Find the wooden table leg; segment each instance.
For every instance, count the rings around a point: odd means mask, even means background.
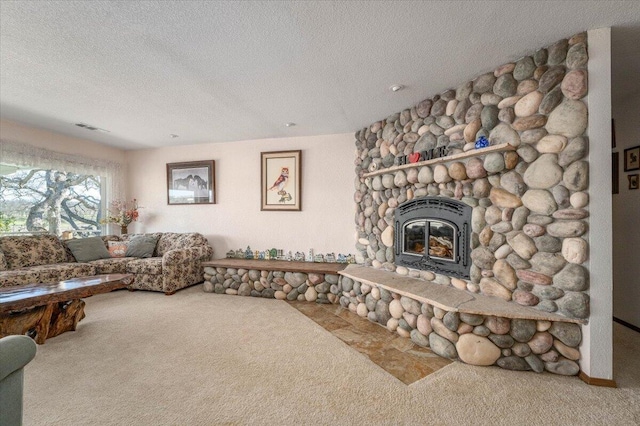
[[[51,320],[52,314],[54,310],[56,304],[55,303],[49,304],[44,307],[43,314],[35,329],[36,333],[34,340],[39,344],[44,344],[48,336]]]
[[[56,336],[67,331],[75,331],[79,321],[85,317],[84,310],[85,302],[80,299],[76,299],[69,302],[53,304],[57,306],[55,306],[51,317],[50,326],[48,331],[47,338]]]
[[[44,344],[47,338],[53,337],[67,331],[75,331],[79,321],[85,317],[84,309],[85,303],[82,299],[76,299],[69,302],[58,303],[54,303],[24,311],[0,315],[0,337],[11,335],[23,335],[28,333],[38,344]]]
[[[50,312],[47,312],[47,305],[19,312],[0,314],[0,337],[4,337],[10,335],[22,335],[32,330],[41,335],[44,330],[48,331]],[[44,339],[46,339],[46,331],[44,336],[39,343],[44,343]],[[46,321],[43,321],[43,317],[47,316]],[[35,340],[38,341],[37,337]]]

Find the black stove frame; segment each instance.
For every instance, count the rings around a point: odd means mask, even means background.
[[[394,248],[396,265],[422,270],[430,270],[440,274],[466,279],[470,278],[469,274],[471,263],[470,254],[471,250],[470,245],[471,221],[472,207],[455,199],[440,197],[424,197],[405,202],[397,207],[395,214],[395,241]],[[443,222],[454,228],[454,260],[449,260],[430,256],[428,248],[429,234],[429,221]],[[404,249],[405,242],[404,229],[407,224],[414,223],[420,220],[426,220],[425,232],[425,254],[412,253]]]

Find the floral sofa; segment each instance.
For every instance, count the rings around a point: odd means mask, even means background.
[[[203,269],[202,262],[210,259],[214,251],[204,236],[198,233],[167,233],[111,235],[101,237],[107,248],[109,241],[129,241],[139,235],[153,235],[159,237],[151,258],[123,257],[104,258],[85,262],[77,262],[70,250],[58,237],[50,235],[14,236],[0,237],[0,287],[61,281],[73,278],[103,274],[124,273],[134,274],[134,280],[129,289],[149,290],[172,294],[183,288],[202,282],[203,278]]]

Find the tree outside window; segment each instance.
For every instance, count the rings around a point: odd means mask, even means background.
[[[35,169],[23,170],[0,175],[0,233],[32,233],[45,232],[60,236],[65,231],[73,231],[75,236],[99,235],[101,231],[100,219],[102,218],[102,188],[105,180],[100,177],[53,170]]]

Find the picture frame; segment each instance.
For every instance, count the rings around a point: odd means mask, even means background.
[[[628,175],[629,183],[629,190],[637,190],[639,187],[639,177],[640,175],[636,174],[631,174],[633,175]]]
[[[261,152],[261,211],[301,211],[302,181],[301,182],[302,166],[302,150],[295,150],[293,151],[281,151]]]
[[[207,204],[216,204],[215,177],[215,160],[207,160],[205,161],[199,161],[172,163],[167,163],[166,167],[167,173],[167,201],[168,205]]]
[[[624,170],[625,172],[629,171],[640,170],[640,145],[630,148],[624,150]]]

